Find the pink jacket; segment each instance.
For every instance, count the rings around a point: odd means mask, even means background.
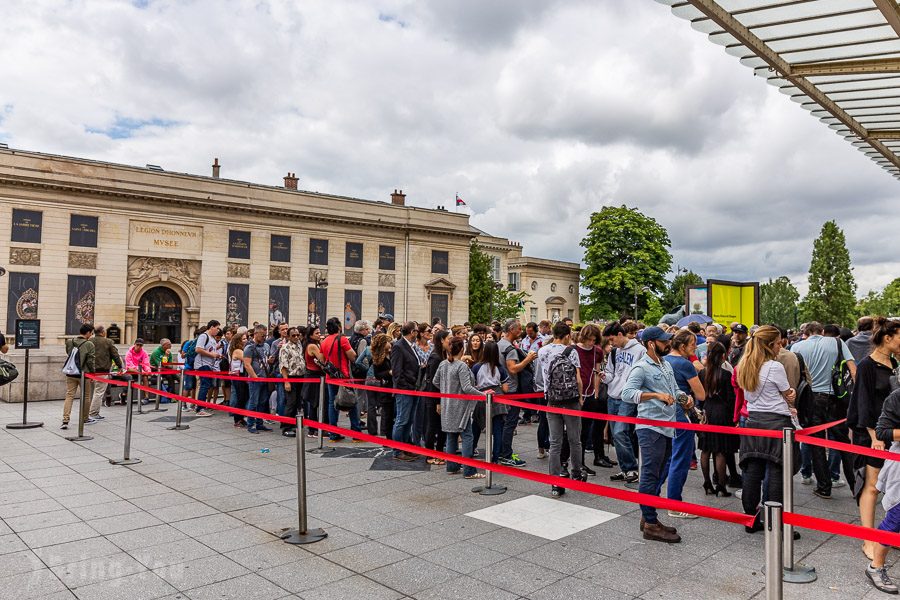
[[[747,407],[747,402],[744,394],[744,390],[737,384],[737,368],[735,368],[732,374],[732,378],[731,382],[735,392],[736,398],[734,416],[734,422],[738,423],[741,416],[748,418],[749,414]]]
[[[136,346],[132,346],[126,354],[125,361],[126,371],[148,373],[151,371],[149,356],[142,348],[138,349]]]

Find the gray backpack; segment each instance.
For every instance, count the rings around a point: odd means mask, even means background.
[[[570,354],[574,351],[574,346],[568,346],[560,355],[553,359],[548,370],[548,379],[545,383],[545,397],[549,404],[556,404],[570,402],[578,399],[579,394],[576,368],[569,359]]]

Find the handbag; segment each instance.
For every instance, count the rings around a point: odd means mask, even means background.
[[[343,386],[339,386],[334,399],[334,405],[337,410],[344,411],[349,411],[356,407],[357,401],[355,392],[353,389]],[[336,347],[338,358],[338,366],[334,365],[328,358],[322,366],[329,378],[334,379],[347,379],[340,367],[344,359],[343,354],[340,350],[341,333],[335,339],[334,349]]]
[[[0,386],[6,385],[10,383],[18,377],[19,372],[15,366],[10,362],[4,359],[0,358]]]

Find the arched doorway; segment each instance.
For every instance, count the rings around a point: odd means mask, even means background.
[[[141,337],[148,343],[158,343],[161,338],[168,338],[175,346],[181,342],[182,302],[178,294],[168,287],[157,286],[149,289],[141,295],[138,305],[138,320],[137,337]]]

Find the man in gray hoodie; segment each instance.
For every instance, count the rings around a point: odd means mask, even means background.
[[[637,416],[637,404],[622,399],[622,391],[633,366],[646,354],[646,348],[635,339],[639,326],[633,320],[622,323],[615,322],[608,325],[603,332],[604,338],[611,341],[613,348],[607,361],[602,377],[607,386],[608,394],[608,414],[633,417]],[[631,424],[611,421],[610,424],[616,455],[621,471],[610,476],[611,481],[622,481],[633,483],[638,481],[637,447],[633,440],[635,427]]]

